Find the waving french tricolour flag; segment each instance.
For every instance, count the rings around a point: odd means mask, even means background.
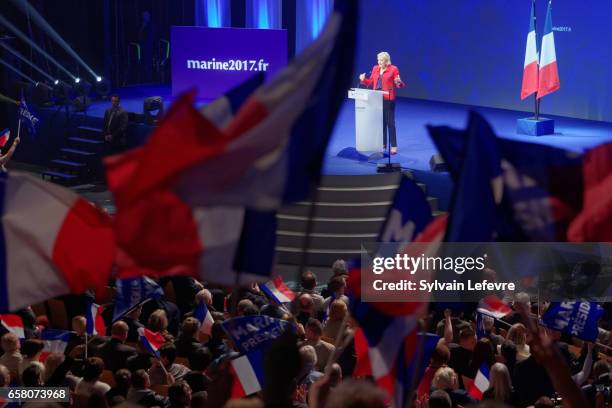
[[[527,37],[522,84],[521,91],[521,100],[538,91],[538,59],[536,35],[536,25],[535,4],[535,0],[532,1],[530,17],[529,30]]]
[[[68,331],[53,329],[44,329],[41,334],[41,339],[43,342],[44,346],[40,356],[40,361],[45,361],[50,353],[61,353],[63,354],[73,334],[72,332]]]
[[[21,317],[15,314],[2,314],[0,317],[0,323],[7,331],[12,333],[16,335],[19,339],[25,339],[25,334],[23,321]]]
[[[268,280],[273,264],[275,241],[275,211],[282,203],[304,199],[318,179],[322,161],[336,117],[351,81],[355,42],[357,3],[350,1],[338,0],[323,32],[310,46],[271,81],[259,87],[244,103],[232,121],[221,130],[193,108],[191,98],[185,97],[176,102],[139,154],[128,153],[117,168],[111,163],[107,166],[108,182],[117,202],[116,231],[120,246],[140,265],[161,272],[179,266],[187,273],[196,271],[206,280],[222,284],[229,284]],[[174,152],[174,160],[167,160],[168,151]],[[159,221],[152,225],[151,217]],[[131,175],[122,178],[119,173]]]
[[[10,131],[9,129],[5,129],[1,132],[0,133],[0,148],[5,146],[7,143],[10,137]]]
[[[231,370],[234,377],[231,393],[231,398],[241,398],[258,392],[262,389],[263,381],[263,351],[258,350],[239,357],[231,361]]]
[[[479,369],[477,373],[473,383],[469,386],[468,392],[472,397],[478,400],[482,400],[485,392],[489,387],[490,383],[489,378],[489,368],[487,364],[483,363]]]
[[[495,295],[490,295],[485,298],[481,300],[476,312],[490,316],[496,319],[500,319],[505,316],[511,313],[512,309],[505,303]]]
[[[560,89],[560,82],[557,63],[552,20],[552,5],[550,0],[549,0],[547,10],[544,32],[542,39],[539,73],[539,83],[537,97],[540,98],[557,90]]]
[[[294,300],[296,295],[284,282],[280,276],[276,276],[273,280],[269,281],[262,285],[260,285],[261,290],[273,300],[279,304],[283,304],[288,303]]]
[[[142,328],[138,328],[139,339],[144,348],[152,355],[158,358],[160,357],[159,350],[165,342],[164,337],[160,333],[151,331],[146,328],[140,327]]]
[[[0,250],[0,312],[15,310],[68,293],[82,293],[89,288],[101,288],[107,284],[115,256],[115,247],[110,217],[70,190],[27,175],[13,172],[0,174],[0,201],[2,205],[0,236],[1,241]]]
[[[200,333],[211,336],[212,331],[212,327],[214,323],[214,320],[205,302],[202,299],[198,304],[194,312],[194,317],[200,321]]]
[[[104,309],[103,307],[92,302],[88,302],[86,310],[86,331],[88,335],[106,335],[106,328],[102,314]]]

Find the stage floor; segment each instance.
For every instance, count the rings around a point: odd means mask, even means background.
[[[398,153],[392,160],[398,162],[405,168],[422,171],[429,171],[429,160],[436,150],[427,133],[426,125],[446,125],[460,129],[466,126],[467,114],[470,109],[474,109],[483,114],[500,137],[550,145],[579,152],[604,142],[612,140],[612,123],[599,122],[577,119],[551,116],[556,122],[556,134],[537,137],[516,134],[516,119],[529,116],[530,113],[490,108],[483,108],[449,103],[401,98],[396,102],[396,123],[398,139]],[[324,168],[325,174],[370,174],[376,171],[376,163],[359,162],[336,157],[337,153],[347,147],[354,146],[354,114],[353,101],[347,99],[342,108],[328,148]],[[167,109],[173,100],[170,94],[170,88],[166,86],[136,86],[119,89],[124,109],[130,112],[142,112],[143,99],[155,95],[162,96]],[[94,102],[89,110],[88,115],[102,118],[109,102]],[[543,117],[546,110],[546,98],[542,103]]]

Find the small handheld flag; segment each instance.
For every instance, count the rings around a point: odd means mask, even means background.
[[[202,299],[198,304],[194,312],[194,317],[200,321],[200,333],[210,336],[212,332],[212,327],[214,323],[214,320],[207,306]]]
[[[482,400],[485,392],[489,387],[490,383],[489,378],[490,377],[488,364],[483,363],[479,369],[473,382],[469,388],[468,393],[474,398],[478,400]]]
[[[142,328],[138,328],[139,338],[141,343],[148,352],[157,358],[160,358],[159,350],[165,342],[164,337],[160,333],[151,331],[145,328],[140,327]]]
[[[15,314],[2,314],[0,317],[0,322],[5,329],[10,332],[15,334],[19,339],[25,339],[24,325],[21,317]]]
[[[88,303],[86,310],[86,331],[88,335],[105,335],[106,331],[106,327],[102,315],[104,308],[94,303]]]
[[[10,130],[8,129],[4,129],[0,134],[0,148],[4,147],[7,143],[10,137]]]
[[[262,285],[260,285],[260,289],[268,296],[273,300],[279,304],[289,303],[295,299],[295,293],[290,289],[289,289],[280,276],[276,276],[273,280],[269,281]]]

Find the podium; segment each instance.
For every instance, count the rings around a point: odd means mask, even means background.
[[[348,97],[355,100],[355,118],[356,140],[355,146],[358,152],[381,152],[383,149],[383,95],[389,92],[375,90],[356,88],[351,88],[348,92]]]

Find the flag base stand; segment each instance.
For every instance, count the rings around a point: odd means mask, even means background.
[[[517,120],[517,133],[527,135],[533,136],[537,136],[550,135],[555,133],[555,129],[554,120],[542,117],[537,118],[533,117],[523,118]]]
[[[386,173],[401,172],[401,168],[400,163],[379,163],[377,166],[377,172],[380,173]]]

